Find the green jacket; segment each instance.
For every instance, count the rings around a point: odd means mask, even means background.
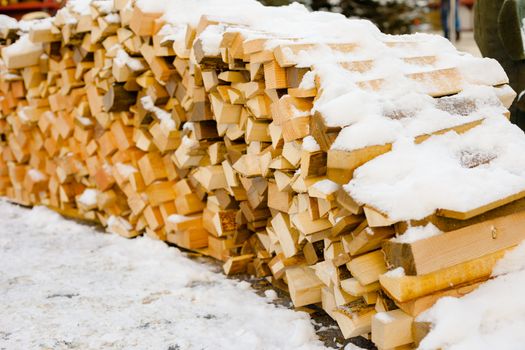
[[[519,94],[525,90],[525,52],[524,41],[522,33],[522,24],[525,14],[525,0],[477,0],[475,5],[474,16],[475,39],[483,56],[493,58],[499,61],[508,75],[511,87]],[[525,97],[523,101],[515,102],[511,109],[513,121],[523,128],[525,127]]]

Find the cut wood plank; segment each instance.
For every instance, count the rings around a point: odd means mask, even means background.
[[[230,257],[223,266],[223,270],[226,275],[231,275],[243,273],[247,272],[247,265],[253,260],[254,256],[251,254],[245,254],[247,255],[242,255],[234,257]]]
[[[413,319],[410,315],[408,315],[401,310],[395,310],[376,314],[372,319],[371,331],[372,333],[372,340],[377,347],[381,349],[390,349],[413,343],[412,327]]]
[[[346,305],[337,307],[334,312],[335,318],[342,333],[344,338],[346,339],[366,334],[371,331],[371,326],[372,318],[376,312],[373,306],[368,305],[362,297]]]
[[[452,297],[459,298],[464,296],[478,288],[482,284],[480,282],[463,285],[458,287],[445,290],[405,302],[398,302],[396,303],[404,312],[413,317],[417,317],[417,316],[431,307],[440,299],[444,297]]]
[[[399,243],[395,241],[384,241],[383,248],[388,264],[394,267],[403,267],[407,275],[422,275],[446,268],[515,246],[522,242],[525,238],[524,226],[525,228],[525,211],[487,221],[453,231],[410,243]]]
[[[428,274],[419,276],[398,276],[387,273],[380,276],[380,282],[384,290],[394,299],[398,302],[404,302],[437,292],[451,287],[469,282],[473,282],[486,280],[492,272],[493,268],[499,259],[503,257],[507,250],[502,250],[474,260],[469,261]]]
[[[352,276],[356,278],[362,285],[367,285],[371,283],[379,281],[379,276],[387,271],[387,266],[385,262],[385,258],[384,254],[381,250],[377,250],[358,257],[354,258],[349,262],[346,265]]]
[[[438,209],[436,214],[439,216],[463,220],[469,219],[476,216],[487,212],[494,209],[525,197],[525,190],[517,193],[488,204],[482,206],[471,210],[465,211],[459,211],[446,209],[444,208]]]
[[[323,285],[321,281],[317,277],[312,269],[306,266],[301,266],[297,267],[289,268],[286,271],[286,278],[292,301],[295,307],[298,307],[321,302],[321,289]]]

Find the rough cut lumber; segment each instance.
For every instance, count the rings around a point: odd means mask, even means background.
[[[372,320],[371,333],[372,331],[372,340],[377,347],[381,349],[390,349],[413,343],[412,326],[413,322],[413,318],[399,309],[375,314]]]
[[[417,316],[431,307],[442,297],[460,297],[464,296],[473,291],[482,283],[480,282],[476,282],[474,283],[468,284],[453,288],[441,291],[415,299],[405,302],[395,302],[404,312],[413,317],[417,317]]]
[[[522,231],[525,224],[525,212],[518,213],[486,221],[463,228],[411,243],[399,243],[391,241],[384,241],[383,247],[388,264],[394,267],[403,267],[407,275],[422,275],[446,268],[496,252],[500,250],[510,248],[519,244],[525,239],[525,235]]]
[[[298,307],[321,302],[321,292],[322,284],[316,276],[312,269],[306,266],[297,267],[286,269],[286,279],[290,293],[290,296],[295,307]]]
[[[379,276],[387,271],[387,266],[385,262],[385,257],[383,251],[377,249],[376,251],[365,254],[355,258],[350,261],[346,265],[352,276],[356,278],[362,285],[367,285],[371,283],[375,282],[379,280]]]
[[[483,206],[469,211],[463,212],[445,209],[438,209],[436,215],[456,219],[465,220],[487,212],[494,209],[510,203],[525,197],[525,191],[520,192]]]
[[[381,275],[379,279],[381,284],[384,289],[395,301],[404,302],[424,296],[432,293],[438,291],[469,282],[473,282],[486,280],[490,275],[494,266],[500,258],[504,256],[507,250],[501,250],[477,259],[466,262],[428,274],[419,276],[392,276],[388,273]]]
[[[374,308],[366,303],[364,299],[360,298],[346,305],[340,306],[334,311],[335,319],[345,338],[346,339],[360,335],[369,333],[371,329],[372,318],[376,312]]]

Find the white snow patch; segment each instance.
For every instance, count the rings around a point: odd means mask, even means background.
[[[272,301],[278,298],[276,291],[272,289],[269,289],[264,292],[265,296],[268,300]]]
[[[426,226],[420,226],[410,227],[401,235],[395,238],[390,240],[397,243],[411,243],[428,238],[442,234],[442,233],[436,226],[429,222]]]
[[[99,191],[95,189],[85,189],[84,191],[78,198],[79,203],[80,203],[86,206],[92,206],[97,204],[97,197],[99,193]]]
[[[173,214],[169,216],[168,215],[167,221],[171,222],[172,223],[181,223],[192,219],[193,218],[186,216],[177,214]]]
[[[315,82],[315,73],[311,71],[307,71],[302,78],[299,88],[304,89],[313,89],[316,87]]]
[[[422,219],[434,213],[436,209],[447,209],[465,212],[525,190],[525,144],[523,132],[504,118],[492,118],[486,120],[480,125],[461,135],[454,132],[433,136],[421,144],[416,144],[410,139],[400,140],[394,143],[392,151],[376,158],[357,169],[354,173],[354,178],[344,187],[358,202],[370,205],[397,221],[416,219]]]
[[[309,152],[315,152],[320,151],[320,147],[319,145],[313,136],[306,136],[303,140],[302,145],[302,149]]]
[[[498,262],[493,272],[494,279],[487,281],[472,292],[461,298],[446,297],[441,299],[430,309],[419,316],[418,320],[434,323],[431,330],[418,349],[425,350],[437,349],[452,350],[487,350],[496,349],[507,350],[522,349],[525,341],[525,302],[523,298],[525,291],[525,243],[522,243]]]
[[[22,55],[31,53],[42,50],[42,43],[33,43],[29,38],[29,34],[24,34],[13,44],[6,47],[2,48],[2,56],[7,57],[17,55]]]
[[[28,172],[28,174],[32,181],[37,182],[42,181],[46,179],[45,175],[43,173],[36,169],[30,169]]]
[[[122,176],[127,179],[134,173],[138,170],[134,167],[133,166],[122,163],[118,162],[120,163],[116,163],[115,166],[117,169],[118,173]]]
[[[0,14],[0,29],[16,29],[18,28],[18,24],[17,20],[12,17],[6,15]]]
[[[331,194],[337,191],[340,187],[340,185],[328,179],[324,179],[324,180],[319,181],[314,184],[313,187],[322,193],[327,194]]]
[[[154,113],[156,117],[160,120],[160,124],[164,129],[168,130],[174,130],[176,127],[174,120],[171,117],[170,113],[156,106],[150,96],[147,95],[143,97],[142,96],[141,100],[143,107],[148,111]]]
[[[385,273],[384,275],[393,278],[400,278],[405,276],[405,272],[403,267],[398,267],[398,268],[391,270]]]
[[[354,344],[350,343],[348,343],[344,348],[344,350],[362,350],[365,348],[362,348]]]
[[[239,283],[213,271],[213,267],[190,260],[177,249],[146,237],[129,240],[116,235],[104,235],[93,228],[69,221],[43,207],[28,210],[0,200],[0,295],[2,302],[0,313],[1,345],[6,348],[19,349],[45,348],[72,347],[83,349],[165,349],[177,346],[181,349],[325,349],[317,337],[307,314],[275,306],[249,288],[241,290]]]

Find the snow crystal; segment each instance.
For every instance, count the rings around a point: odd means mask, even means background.
[[[145,69],[144,65],[142,63],[139,59],[130,57],[128,53],[124,50],[123,49],[119,49],[114,59],[114,63],[119,67],[122,67],[126,65],[132,70],[135,71],[140,71]]]
[[[108,218],[107,223],[108,229],[111,229],[111,226],[118,225],[120,225],[124,227],[124,229],[128,230],[132,230],[133,228],[131,224],[125,219],[121,217],[112,215]]]
[[[89,126],[93,125],[93,123],[92,119],[85,117],[81,116],[77,116],[75,117],[78,122],[79,122],[84,126]]]
[[[202,48],[204,52],[208,56],[218,56],[220,53],[220,44],[222,40],[222,36],[224,32],[225,27],[221,24],[217,25],[212,25],[207,27],[199,36],[199,38],[202,42]]]
[[[182,138],[181,143],[181,145],[188,147],[195,147],[199,145],[199,142],[195,140],[190,139],[188,136],[184,135]]]
[[[72,10],[72,11],[81,15],[89,15],[90,13],[90,5],[93,0],[68,0],[66,6]]]

